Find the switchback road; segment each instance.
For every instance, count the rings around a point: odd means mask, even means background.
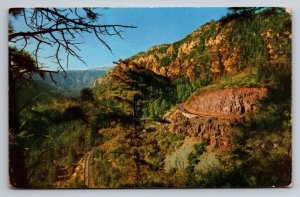
[[[201,117],[212,117],[225,119],[242,118],[245,116],[242,114],[226,114],[222,113],[208,112],[191,112],[186,109],[185,108],[183,104],[179,104],[178,106],[178,110],[185,116],[188,118]]]

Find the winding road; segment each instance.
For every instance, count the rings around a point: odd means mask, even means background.
[[[185,108],[182,102],[181,104],[178,105],[178,109],[184,116],[188,118],[201,117],[213,117],[225,119],[242,118],[244,117],[244,114],[226,114],[222,113],[208,112],[191,112],[185,109]]]
[[[184,116],[188,118],[201,117],[213,117],[227,119],[239,118],[243,118],[245,116],[242,114],[228,114],[209,112],[191,112],[189,111],[185,108],[183,103],[182,103],[178,105],[178,109]],[[93,149],[91,150],[85,154],[84,159],[84,178],[85,186],[89,188],[92,186],[91,176],[92,170],[90,164],[93,153]]]
[[[90,160],[93,154],[93,151],[92,150],[90,151],[89,152],[85,154],[84,159],[84,176],[85,186],[90,187],[91,183],[90,179],[91,179],[90,175],[91,173]]]

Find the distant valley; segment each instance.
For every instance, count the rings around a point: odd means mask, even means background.
[[[101,69],[95,68],[96,69],[84,70],[69,70],[65,72],[67,73],[61,72],[52,74],[53,80],[48,72],[45,75],[45,79],[43,79],[36,74],[33,77],[34,80],[47,86],[52,90],[52,92],[58,93],[62,94],[66,96],[75,96],[79,95],[81,89],[85,88],[86,87],[92,87],[96,79],[104,75],[110,67],[101,67]]]

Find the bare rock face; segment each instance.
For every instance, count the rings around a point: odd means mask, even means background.
[[[252,112],[256,109],[256,105],[262,98],[266,97],[267,92],[266,88],[229,88],[205,93],[195,97],[184,104],[185,109],[190,112],[197,114],[206,113],[210,114],[232,115],[240,115]]]
[[[196,137],[200,139],[208,142],[210,146],[215,147],[230,146],[232,137],[237,133],[235,128],[236,124],[243,122],[245,118],[255,111],[255,107],[261,99],[262,99],[266,96],[267,92],[266,88],[229,88],[227,89],[219,90],[202,94],[193,98],[187,103],[178,106],[178,107],[164,117],[171,123],[166,126],[170,130],[177,133],[182,133],[188,136]]]
[[[191,51],[199,45],[199,41],[193,41],[195,40],[191,41],[190,43],[184,43],[178,48],[178,52],[177,57],[181,57],[182,55],[190,53]]]
[[[231,137],[234,135],[234,125],[242,121],[242,118],[238,118],[226,119],[215,117],[199,116],[195,116],[190,118],[184,115],[178,110],[167,119],[171,122],[167,127],[168,130],[178,133],[182,133],[187,136],[195,137],[208,142],[209,145],[214,147],[229,146]]]

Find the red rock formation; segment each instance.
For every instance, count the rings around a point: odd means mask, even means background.
[[[227,146],[231,144],[231,139],[236,133],[235,125],[244,121],[245,117],[255,110],[255,107],[262,98],[266,97],[267,92],[266,88],[241,88],[230,88],[204,93],[198,96],[194,96],[189,102],[182,105],[179,105],[177,109],[164,118],[171,122],[166,128],[177,133],[183,133],[189,136],[198,137],[202,140],[208,141],[211,146]]]
[[[253,112],[258,101],[265,97],[267,92],[266,88],[248,88],[245,87],[241,88],[230,88],[209,92],[204,93],[194,97],[184,104],[185,109],[190,112],[197,114],[206,114],[204,113],[219,115],[217,114],[224,115],[239,115],[248,113]]]

